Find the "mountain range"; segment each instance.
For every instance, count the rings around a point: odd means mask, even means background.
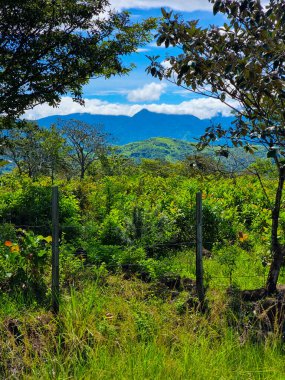
[[[200,119],[192,115],[183,115],[156,113],[144,109],[131,117],[129,116],[99,115],[84,113],[77,113],[60,116],[51,116],[43,118],[37,120],[38,124],[43,127],[48,127],[60,120],[76,119],[92,125],[102,127],[103,131],[109,134],[111,142],[116,145],[122,145],[133,142],[140,141],[156,137],[163,137],[183,140],[193,142],[203,134],[206,128],[212,124],[220,124],[224,127],[228,128],[233,120],[233,117],[224,117],[220,115],[210,119]]]

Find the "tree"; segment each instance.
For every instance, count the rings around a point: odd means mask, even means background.
[[[13,123],[11,130],[6,131],[4,142],[2,146],[4,155],[8,157],[16,166],[20,175],[27,174],[31,178],[35,178],[41,171],[45,161],[40,145],[40,129],[35,123],[31,122],[22,121],[17,123]]]
[[[71,148],[67,144],[66,140],[59,129],[57,129],[55,125],[52,125],[50,129],[43,128],[41,131],[41,136],[42,140],[41,143],[41,147],[45,161],[45,174],[49,174],[53,185],[55,176],[58,173],[64,173],[69,175],[71,171],[69,163],[67,159]]]
[[[57,130],[53,125],[50,130],[39,127],[36,123],[24,120],[15,122],[11,125],[11,129],[5,131],[3,142],[3,152],[16,166],[20,175],[26,174],[31,178],[35,178],[40,175],[50,175],[53,183],[56,173],[68,170],[68,164],[67,159],[70,148],[67,146],[66,141],[59,130]]]
[[[272,260],[267,281],[267,289],[269,293],[275,292],[280,269],[284,259],[285,247],[281,245],[278,236],[279,219],[285,176],[285,32],[285,0],[271,0],[266,7],[262,7],[259,0],[210,0],[213,4],[213,13],[223,13],[229,21],[221,27],[211,26],[205,29],[199,27],[198,21],[185,22],[177,16],[163,10],[163,18],[158,29],[157,44],[167,47],[171,45],[181,49],[181,54],[167,58],[167,65],[158,62],[158,57],[150,57],[152,65],[146,70],[159,79],[166,79],[199,94],[217,99],[231,107],[237,118],[230,129],[224,130],[220,125],[209,127],[201,138],[199,145],[201,149],[218,139],[227,138],[235,146],[243,146],[245,150],[251,153],[255,152],[254,142],[267,148],[269,158],[273,159],[278,170],[278,184],[272,210],[271,244]],[[225,146],[220,150],[220,155],[227,156],[228,152]]]
[[[104,155],[108,148],[106,141],[106,134],[100,131],[100,127],[97,127],[75,119],[70,119],[70,120],[59,122],[59,126],[61,126],[63,134],[66,138],[67,142],[71,149],[70,152],[70,158],[73,163],[75,168],[78,167],[80,172],[80,178],[83,179],[85,175],[86,171],[92,163]]]
[[[102,76],[107,78],[113,75],[128,73],[132,66],[125,66],[120,57],[135,52],[138,46],[149,40],[150,36],[150,31],[154,26],[154,19],[147,20],[141,24],[131,24],[128,13],[115,13],[109,10],[109,0],[0,0],[0,115],[4,114],[15,118],[37,104],[47,103],[53,106],[58,104],[62,95],[70,93],[76,101],[82,102],[82,87],[92,77]]]

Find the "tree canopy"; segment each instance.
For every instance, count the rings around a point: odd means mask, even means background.
[[[212,142],[222,138],[228,138],[234,146],[243,146],[249,153],[254,153],[253,142],[264,145],[268,151],[268,157],[273,157],[279,172],[279,178],[275,201],[272,206],[271,248],[273,257],[267,284],[269,292],[275,290],[279,272],[284,256],[284,248],[280,244],[278,238],[279,217],[285,176],[285,32],[285,0],[271,0],[265,8],[259,0],[211,0],[214,14],[219,12],[225,15],[228,21],[222,27],[213,26],[203,29],[197,20],[185,21],[175,14],[162,10],[163,18],[158,29],[157,40],[158,45],[172,46],[180,48],[181,53],[167,58],[167,64],[159,62],[159,57],[150,57],[152,65],[146,70],[159,79],[164,78],[195,93],[217,99],[231,107],[236,118],[231,128],[225,129],[220,126],[210,126],[201,138],[199,146],[203,148]],[[228,151],[222,147],[220,153],[226,156]]]
[[[282,154],[284,154],[285,92],[284,82],[285,78],[285,31],[284,0],[271,0],[269,5],[265,8],[261,6],[260,1],[256,0],[233,1],[229,0],[212,0],[214,13],[221,12],[227,17],[228,22],[221,27],[214,26],[204,29],[200,28],[197,20],[185,21],[170,12],[163,11],[164,18],[158,30],[157,41],[158,46],[165,44],[166,48],[172,45],[181,49],[181,54],[167,58],[168,65],[159,63],[156,57],[152,58],[152,63],[148,70],[153,75],[161,79],[165,78],[196,93],[221,100],[232,108],[238,118],[233,128],[227,132],[234,145],[242,145],[240,138],[247,136],[247,143],[250,139],[263,143],[273,150],[275,145],[282,146]],[[210,132],[205,137],[206,142],[222,137],[223,132],[220,130],[219,136]]]
[[[99,76],[108,77],[115,74],[126,74],[133,66],[125,66],[120,57],[136,51],[137,47],[147,41],[150,37],[150,31],[154,25],[154,20],[150,19],[141,24],[131,24],[129,15],[125,13],[116,13],[110,10],[109,0],[88,0],[84,1],[74,0],[0,0],[0,114],[16,117],[22,114],[28,109],[45,102],[54,107],[58,104],[62,95],[69,93],[77,101],[82,101],[82,86],[87,83],[90,78]]]

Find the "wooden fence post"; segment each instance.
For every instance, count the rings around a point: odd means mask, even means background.
[[[202,239],[202,192],[198,192],[196,195],[196,285],[199,301],[202,303],[204,300],[204,296],[203,275],[203,271],[202,252],[203,248]]]
[[[58,187],[53,185],[52,190],[52,310],[54,314],[58,314],[59,310],[59,214]]]

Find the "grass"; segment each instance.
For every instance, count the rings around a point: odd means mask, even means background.
[[[43,308],[36,307],[25,310],[25,305],[18,300],[17,306],[6,298],[6,303],[1,303],[0,348],[0,379],[131,379],[137,380],[232,379],[285,379],[284,350],[277,335],[273,334],[259,342],[243,338],[242,334],[227,325],[227,307],[223,292],[217,290],[209,294],[211,307],[209,315],[205,316],[191,309],[181,314],[180,306],[183,301],[184,293],[177,300],[168,299],[164,300],[154,295],[153,284],[147,284],[135,279],[126,281],[119,275],[105,277],[103,284],[87,281],[81,284],[80,288],[66,290],[62,298],[60,312],[56,319]],[[7,327],[12,320],[16,323],[20,331],[19,342]]]

